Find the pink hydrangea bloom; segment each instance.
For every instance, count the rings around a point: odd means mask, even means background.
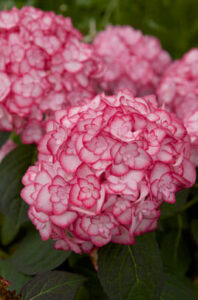
[[[109,94],[113,94],[121,89],[126,88],[130,89],[134,96],[142,96],[154,93],[158,85],[161,76],[165,69],[169,64],[171,59],[168,53],[162,49],[160,43],[157,38],[149,36],[143,35],[140,30],[136,30],[129,26],[108,26],[106,30],[98,33],[93,43],[95,51],[102,59],[106,68],[102,77],[98,81],[99,90],[104,91]]]
[[[158,107],[155,96],[147,96],[143,98],[134,98],[128,90],[118,92],[117,96],[98,95],[90,103],[83,106],[57,111],[55,115],[55,120],[49,120],[46,125],[46,133],[39,144],[39,157],[35,165],[29,168],[23,178],[24,187],[21,193],[22,198],[29,204],[29,217],[39,231],[43,241],[51,238],[56,241],[55,248],[59,249],[72,250],[78,253],[82,251],[89,252],[95,246],[100,247],[110,242],[125,244],[133,244],[136,236],[155,229],[160,214],[159,207],[164,201],[171,203],[175,203],[175,193],[180,189],[191,186],[195,180],[195,169],[189,160],[190,152],[190,144],[188,136],[184,127],[174,116]]]
[[[198,49],[193,49],[186,53],[181,60],[178,60],[171,64],[164,74],[164,75],[157,91],[160,103],[164,105],[164,107],[170,111],[174,112],[180,119],[182,119],[190,137],[192,146],[191,155],[191,159],[194,164],[198,167]]]
[[[6,11],[0,12],[0,130],[14,130],[18,133],[22,133],[22,139],[24,143],[38,142],[43,134],[43,118],[49,118],[58,109],[62,109],[70,106],[84,104],[95,95],[94,86],[95,77],[99,76],[101,65],[97,57],[93,52],[92,46],[82,42],[82,35],[72,25],[70,18],[65,18],[52,12],[44,12],[38,9],[31,7],[24,7],[20,10],[14,8],[10,11]],[[34,131],[34,135],[29,133]]]

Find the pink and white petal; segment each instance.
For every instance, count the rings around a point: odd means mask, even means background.
[[[26,186],[22,189],[21,194],[21,196],[23,199],[27,204],[32,205],[34,202],[33,194],[35,191],[35,189],[34,184],[31,184]]]
[[[51,224],[52,223],[49,222],[45,223],[45,225],[43,225],[43,227],[39,230],[40,234],[41,237],[43,241],[45,241],[49,239],[50,238],[52,229],[51,228]]]
[[[65,214],[59,215],[54,215],[50,216],[50,220],[56,225],[61,227],[62,228],[68,228],[76,219],[78,215],[76,212],[67,211],[67,212],[63,213]]]
[[[92,243],[96,245],[97,247],[101,247],[110,242],[111,240],[111,235],[108,236],[110,237],[104,238],[100,236],[92,236],[91,239]]]
[[[35,206],[37,210],[45,213],[50,214],[52,211],[52,204],[50,200],[51,198],[51,196],[48,189],[48,185],[44,185],[40,190],[35,201]]]
[[[113,235],[112,238],[112,242],[115,243],[119,244],[130,245],[135,243],[135,239],[129,234],[129,230],[123,226],[120,226],[121,232],[119,235]]]
[[[76,154],[76,156],[72,155],[67,155],[66,153],[62,152],[60,158],[60,162],[62,166],[66,171],[66,172],[71,173],[75,172],[82,162]]]

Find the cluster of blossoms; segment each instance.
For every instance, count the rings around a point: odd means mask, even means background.
[[[185,54],[181,60],[178,60],[171,64],[165,72],[157,92],[159,99],[160,103],[164,105],[166,109],[175,113],[183,122],[187,130],[190,137],[192,146],[191,153],[191,159],[196,166],[198,166],[198,49],[193,49]]]
[[[41,138],[43,134],[43,120],[51,117],[56,110],[65,108],[72,105],[77,105],[84,104],[95,95],[94,88],[94,83],[95,77],[99,76],[101,65],[97,57],[93,52],[92,46],[81,42],[83,36],[72,25],[70,18],[66,18],[56,15],[52,12],[44,12],[38,9],[31,7],[25,7],[20,10],[14,8],[10,11],[4,11],[0,12],[0,114],[0,130],[9,131],[15,130],[18,133],[22,133],[22,139],[23,143],[37,143]]]
[[[28,169],[23,178],[24,187],[20,195],[29,205],[28,215],[44,240],[51,238],[55,241],[55,248],[67,250],[71,249],[77,253],[90,252],[95,246],[100,247],[110,242],[125,244],[133,244],[136,236],[156,228],[160,212],[159,207],[164,202],[174,203],[176,192],[183,188],[192,186],[195,180],[195,171],[189,156],[198,166],[198,136],[196,128],[198,120],[198,90],[196,86],[198,75],[198,50],[192,50],[179,61],[172,63],[169,54],[161,48],[159,41],[155,37],[144,36],[140,31],[127,26],[111,26],[97,35],[92,45],[83,43],[81,33],[73,27],[70,19],[30,7],[25,7],[20,10],[14,8],[10,11],[0,12],[0,131],[14,131],[21,134],[22,143],[37,143],[39,151],[38,161]],[[0,161],[16,146],[10,139],[0,150]],[[169,109],[167,111],[158,107],[155,96],[148,94],[155,93],[158,88],[159,102]],[[190,141],[185,128],[172,112],[183,120],[191,139],[193,146],[191,151]],[[109,95],[101,94],[95,95],[102,91]],[[165,69],[167,69],[162,80],[161,79]]]
[[[106,30],[97,35],[93,43],[95,51],[100,57],[106,67],[105,71],[102,77],[99,78],[98,83],[98,89],[106,92],[111,95],[117,93],[120,89],[127,88],[132,92],[134,96],[144,96],[155,92],[165,68],[169,65],[171,60],[169,55],[166,51],[162,50],[159,40],[157,38],[143,35],[140,30],[136,30],[129,26],[108,26]]]
[[[39,144],[39,152],[38,161],[28,169],[23,178],[24,187],[20,196],[29,204],[28,215],[44,240],[51,238],[55,241],[55,248],[67,250],[71,249],[77,253],[88,252],[95,246],[100,247],[110,242],[125,244],[133,244],[135,236],[155,229],[160,214],[159,207],[163,202],[175,203],[175,193],[180,189],[191,186],[195,180],[195,170],[189,159],[190,155],[190,141],[185,129],[175,116],[158,107],[154,96],[146,96],[142,98],[135,98],[128,90],[120,91],[116,96],[97,95],[90,103],[83,106],[57,111],[54,120],[49,120],[46,124],[46,133]]]

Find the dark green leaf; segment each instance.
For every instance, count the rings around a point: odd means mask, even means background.
[[[6,245],[10,243],[16,236],[18,232],[19,228],[15,223],[11,220],[5,216],[4,216],[2,225],[1,226],[1,239],[2,245]]]
[[[38,275],[24,285],[22,289],[22,299],[25,300],[35,300],[33,299],[40,300],[73,300],[76,292],[83,282],[85,278],[79,275],[61,271],[51,271]]]
[[[80,266],[84,267],[84,264],[88,265],[87,264],[87,259],[90,264],[92,267],[89,257],[87,257],[87,254],[84,254],[80,255],[74,252],[71,252],[71,254],[68,259],[69,266],[70,266],[73,270],[74,268],[76,273],[81,273],[79,269]],[[85,263],[84,261],[85,259]]]
[[[193,290],[195,294],[197,297],[198,300],[198,280],[196,280],[195,282],[194,280],[193,286]]]
[[[75,296],[74,300],[86,300],[93,299],[95,300],[95,298],[90,298],[89,293],[89,291],[82,285],[77,292]],[[103,298],[100,299],[103,300]]]
[[[24,216],[26,216],[27,205],[25,203],[20,197],[20,193],[22,186],[21,180],[26,171],[28,166],[32,164],[32,160],[35,152],[35,146],[26,146],[22,145],[13,150],[12,152],[7,155],[0,165],[0,209],[4,214],[12,219],[14,223],[20,224],[24,222]]]
[[[11,132],[0,132],[0,149],[2,147],[9,137],[10,133]]]
[[[198,219],[193,219],[191,225],[191,230],[194,240],[198,246]]]
[[[180,208],[184,205],[187,200],[189,195],[190,189],[184,189],[176,194],[176,202],[174,204],[164,203],[162,204],[161,209],[161,217],[159,218],[164,218],[172,216],[179,212]]]
[[[85,281],[85,286],[89,292],[90,300],[92,299],[97,300],[107,300],[109,299],[107,295],[105,293],[97,276],[95,274],[91,276],[90,276],[86,282]],[[81,300],[80,298],[79,300]]]
[[[191,256],[188,248],[188,244],[186,240],[181,236],[179,237],[177,232],[171,232],[165,235],[164,235],[161,246],[161,250],[162,258],[165,270],[178,274],[185,274],[189,267],[191,260]]]
[[[197,298],[194,293],[190,288],[188,285],[186,285],[184,280],[179,279],[174,275],[166,273],[165,274],[164,285],[162,294],[160,298],[160,300],[197,300]]]
[[[0,260],[0,274],[1,276],[9,281],[10,281],[11,285],[9,287],[10,290],[16,290],[18,294],[20,291],[22,286],[29,280],[29,276],[23,274],[17,271],[14,267],[11,259],[6,259],[4,260]]]
[[[27,235],[21,242],[18,249],[15,253],[13,257],[13,263],[18,271],[22,272],[26,274],[31,275],[41,272],[51,270],[63,263],[70,254],[70,252],[55,250],[53,247],[54,242],[50,240],[46,241],[42,241],[38,232],[36,231],[30,231]]]
[[[158,299],[161,292],[163,278],[162,265],[159,250],[153,234],[146,234],[136,238],[136,243],[132,246],[127,246],[111,244],[101,248],[99,251],[99,270],[98,275],[104,289],[110,299],[117,300],[124,299],[143,300]]]
[[[84,286],[88,291],[90,296],[86,299],[103,300],[107,300],[108,298],[106,294],[105,294],[100,282],[97,276],[97,274],[94,268],[90,258],[87,254],[78,255],[78,254],[72,252],[68,260],[69,265],[75,273],[77,273],[81,274],[87,278],[86,282],[85,282]],[[80,297],[81,293],[85,293],[84,289],[81,290],[77,296]]]
[[[196,265],[195,266],[198,273],[198,250],[196,250],[195,255],[195,263]],[[198,286],[198,281],[197,284]]]

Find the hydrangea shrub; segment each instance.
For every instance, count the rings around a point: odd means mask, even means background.
[[[193,164],[197,162],[197,90],[196,86],[197,68],[197,49],[190,50],[181,60],[172,63],[169,54],[161,48],[160,42],[176,58],[196,44],[197,19],[194,1],[180,1],[175,4],[151,0],[147,3],[110,1],[66,1],[51,1],[35,0],[26,1],[48,11],[53,10],[73,17],[72,19],[31,7],[6,9],[15,4],[21,7],[25,0],[0,1],[0,7],[5,10],[0,12],[0,254],[0,296],[16,299],[126,299],[187,299],[196,300],[197,276],[197,254],[196,250],[198,233],[197,210],[197,183],[190,189],[184,189],[192,186],[195,180],[195,170]],[[71,23],[83,30],[89,27],[84,38]],[[161,39],[145,35],[137,27],[150,34],[155,34]],[[126,26],[110,26],[107,24],[130,24],[135,27]],[[156,101],[158,92],[160,107]],[[190,18],[186,18],[190,8]],[[104,31],[96,33],[96,28]],[[89,45],[82,41],[90,41]]]
[[[28,215],[44,240],[51,238],[55,240],[55,248],[67,250],[71,249],[79,254],[83,251],[88,252],[95,246],[100,247],[110,242],[125,244],[133,244],[136,236],[155,229],[160,213],[159,207],[164,202],[175,203],[175,193],[180,189],[191,186],[195,180],[195,170],[189,159],[190,155],[190,142],[184,126],[171,114],[158,107],[154,96],[149,96],[142,98],[136,98],[127,90],[119,92],[116,96],[97,95],[89,104],[79,107],[74,107],[67,110],[60,110],[55,113],[55,120],[48,121],[46,125],[46,133],[39,145],[39,158],[35,165],[30,167],[23,178],[24,189],[22,191],[21,196],[29,205]]]

